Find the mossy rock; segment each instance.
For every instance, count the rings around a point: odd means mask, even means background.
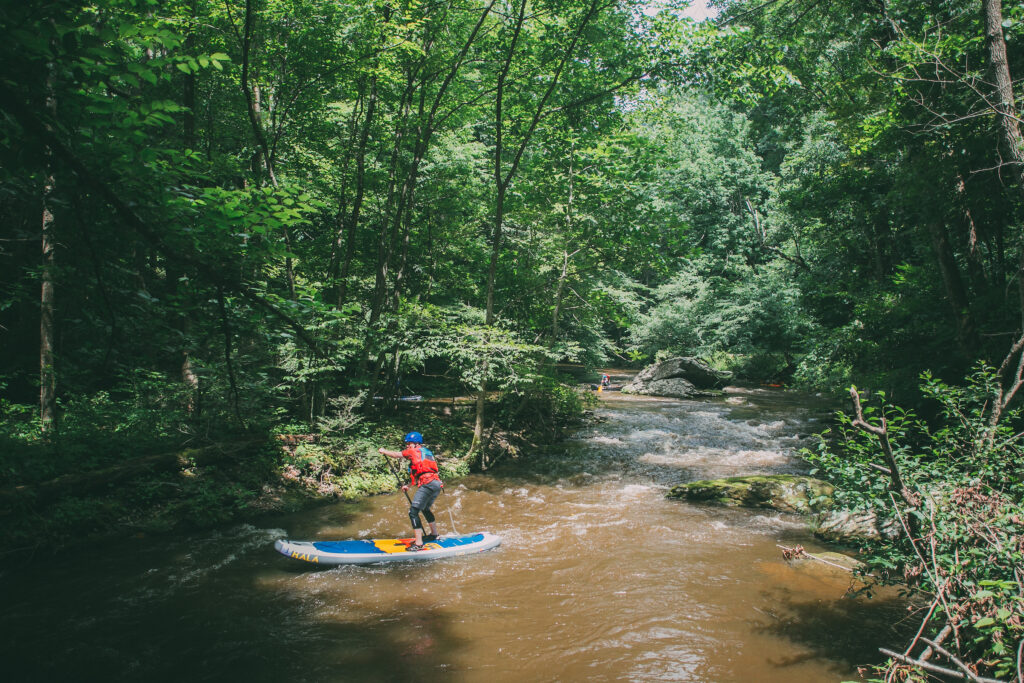
[[[783,512],[810,513],[821,511],[831,506],[834,487],[823,481],[806,476],[781,474],[777,475],[760,475],[698,481],[674,487],[666,496],[691,501],[711,502],[729,506],[739,506],[776,509]]]

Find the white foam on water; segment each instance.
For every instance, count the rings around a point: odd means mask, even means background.
[[[634,431],[626,435],[626,439],[630,441],[641,441],[667,439],[678,438],[678,434],[669,430],[661,428],[654,428]]]
[[[587,437],[585,440],[588,444],[592,444],[610,446],[620,446],[624,444],[621,438],[617,437],[601,435]]]
[[[621,493],[628,497],[640,497],[645,496],[659,487],[657,487],[651,484],[629,484],[619,490]]]

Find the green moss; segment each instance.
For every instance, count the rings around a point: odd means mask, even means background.
[[[806,476],[784,475],[757,475],[698,481],[674,487],[666,496],[673,498],[693,501],[717,503],[722,505],[769,508],[787,512],[809,513],[823,509],[831,505],[832,486],[825,482]]]

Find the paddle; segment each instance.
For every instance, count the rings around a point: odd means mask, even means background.
[[[390,456],[382,454],[382,457],[384,457],[388,468],[391,473],[395,476],[400,489],[404,486],[404,481],[400,476],[399,472],[396,472],[392,465]],[[407,490],[403,490],[403,492],[408,501],[411,507],[412,503],[411,499],[409,496]]]

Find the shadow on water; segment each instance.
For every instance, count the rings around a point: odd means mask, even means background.
[[[835,600],[807,600],[773,593],[766,596],[775,608],[763,611],[771,620],[755,630],[760,633],[782,637],[799,646],[800,651],[782,657],[768,658],[768,664],[781,669],[809,660],[822,658],[839,663],[851,670],[859,666],[878,664],[886,660],[877,647],[907,642],[918,626],[908,614],[905,601],[897,598],[878,598],[872,599],[845,597]]]
[[[388,575],[381,569],[344,568],[322,569],[285,559],[273,551],[272,541],[286,532],[244,525],[174,537],[132,538],[60,555],[58,563],[25,562],[9,563],[0,574],[0,633],[0,660],[5,681],[343,680],[347,681],[432,680],[445,676],[445,670],[423,665],[433,651],[455,652],[464,645],[449,627],[449,616],[434,607],[398,599],[371,614],[348,615],[341,606],[360,603],[359,588],[366,580]],[[366,500],[309,510],[273,520],[286,525],[299,537],[333,537],[334,530],[364,517],[374,503]]]
[[[110,634],[98,623],[86,633],[63,634],[58,627],[53,636],[74,635],[74,640],[64,645],[56,641],[44,651],[21,650],[5,655],[5,675],[12,681],[157,681],[306,680],[382,681],[437,680],[448,675],[444,668],[430,668],[430,654],[442,650],[448,657],[462,645],[449,631],[446,618],[431,609],[408,608],[383,614],[373,623],[306,623],[295,613],[286,622],[280,619],[294,609],[265,597],[259,615],[228,603],[217,610],[179,604],[150,608],[148,616],[117,625]]]
[[[245,572],[250,581],[207,579],[202,586],[176,587],[157,597],[144,591],[126,604],[117,602],[119,587],[130,593],[137,587],[111,585],[110,600],[102,604],[51,605],[36,612],[24,603],[3,618],[6,635],[0,648],[5,681],[205,681],[258,680],[382,681],[437,680],[448,676],[446,669],[430,666],[431,655],[442,652],[449,657],[464,646],[464,641],[451,632],[448,615],[434,607],[407,603],[354,618],[338,606],[353,602],[354,593],[369,571],[303,569],[299,564],[281,564],[284,558],[275,558],[270,580]]]

